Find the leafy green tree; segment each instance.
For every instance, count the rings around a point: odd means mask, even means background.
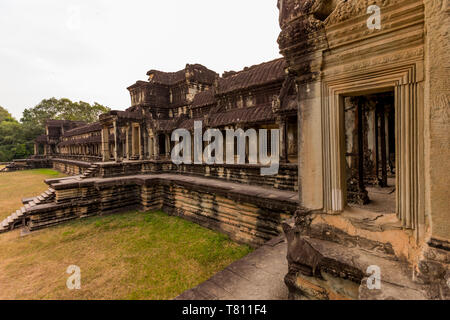
[[[66,98],[59,99],[53,98],[43,100],[33,108],[25,109],[21,121],[23,123],[29,123],[36,126],[45,127],[45,121],[49,119],[83,121],[90,123],[97,121],[99,116],[100,115],[109,111],[110,109],[97,103],[91,104],[82,101],[78,102],[73,102]]]
[[[61,99],[52,98],[41,101],[37,106],[24,110],[21,122],[19,122],[4,108],[0,106],[0,162],[5,162],[20,158],[26,158],[34,153],[34,141],[37,136],[45,133],[45,121],[49,119],[83,121],[90,123],[97,121],[100,114],[110,111],[110,109],[97,103],[91,104],[81,101],[77,103],[65,98]]]
[[[12,122],[15,121],[17,122],[7,110],[1,106],[0,107],[0,123],[4,121],[8,121]]]
[[[30,140],[26,139],[25,131],[22,124],[18,122],[13,119],[13,121],[7,120],[0,122],[0,162],[4,162],[9,161],[15,158],[21,158],[29,156],[33,151],[33,143],[34,137]]]

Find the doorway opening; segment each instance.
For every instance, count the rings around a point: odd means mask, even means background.
[[[344,97],[345,141],[345,146],[347,194],[347,202],[349,206],[363,207],[368,210],[383,213],[396,213],[396,149],[395,104],[394,91],[365,95]]]
[[[166,145],[166,136],[164,134],[160,134],[158,137],[159,147],[159,155],[161,156],[165,156],[167,154]]]

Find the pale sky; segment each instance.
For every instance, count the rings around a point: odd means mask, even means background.
[[[97,102],[117,110],[122,110],[130,106],[130,101],[127,87],[139,80],[147,80],[146,72],[151,69],[173,72],[183,69],[187,63],[199,63],[221,74],[227,70],[240,70],[245,67],[280,57],[276,40],[279,34],[277,0],[271,0],[121,0],[75,0],[71,1],[51,0],[0,0],[0,105],[6,108],[19,120],[25,108],[33,107],[43,99],[53,97],[60,98],[65,97],[75,101]]]

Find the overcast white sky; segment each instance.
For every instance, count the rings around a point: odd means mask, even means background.
[[[188,63],[200,63],[221,74],[224,70],[234,70],[280,57],[276,40],[279,34],[277,0],[129,0],[125,1],[103,0],[75,0],[71,1],[51,0],[0,0],[0,105],[6,108],[19,120],[24,108],[33,107],[46,97],[66,97],[74,101],[97,102],[121,111],[131,104],[126,88],[138,80],[147,80],[146,72],[152,68],[167,71],[178,71]]]

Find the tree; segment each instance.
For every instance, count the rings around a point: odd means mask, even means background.
[[[0,162],[5,162],[20,158],[26,158],[33,154],[34,148],[34,141],[38,135],[45,134],[45,121],[49,119],[83,121],[90,123],[97,121],[100,114],[108,112],[110,109],[97,103],[91,104],[82,101],[74,103],[70,100],[65,98],[61,99],[52,98],[50,99],[42,100],[37,106],[24,110],[21,122],[19,122],[4,108],[0,107]]]
[[[82,101],[78,102],[73,102],[66,98],[59,99],[53,98],[43,100],[33,108],[25,109],[21,121],[23,124],[28,123],[43,128],[45,125],[45,121],[49,119],[83,121],[90,123],[97,121],[99,116],[100,115],[109,111],[110,109],[97,103],[91,104]]]
[[[7,110],[1,106],[0,107],[0,123],[4,121],[14,122],[15,121],[17,122]]]
[[[5,116],[4,107],[0,111],[0,120],[4,120],[0,122],[0,162],[6,162],[11,160],[15,158],[21,158],[28,157],[33,151],[33,141],[35,137],[27,136],[26,131],[21,123],[17,122],[14,118]]]

